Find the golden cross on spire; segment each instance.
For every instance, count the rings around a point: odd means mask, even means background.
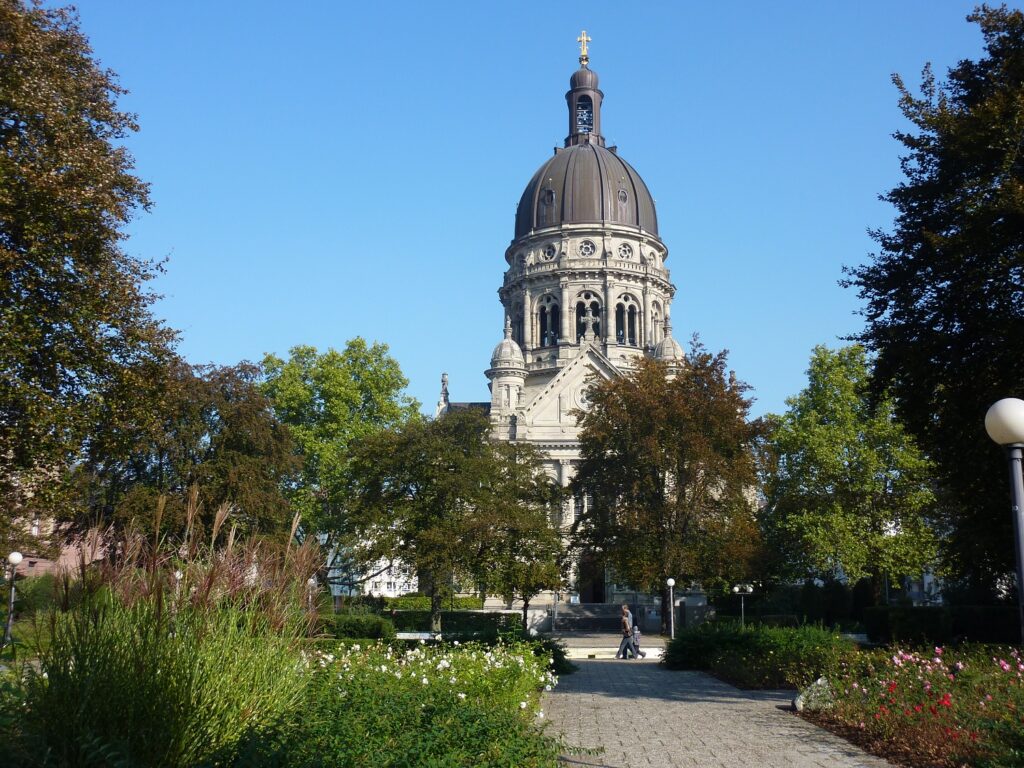
[[[584,29],[576,41],[580,43],[580,56],[579,58],[580,64],[584,66],[588,64],[589,60],[587,44],[593,40],[589,37]]]

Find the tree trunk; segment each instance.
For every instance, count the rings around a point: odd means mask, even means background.
[[[439,590],[435,587],[430,591],[431,605],[431,613],[430,617],[431,625],[431,632],[436,634],[441,632],[441,614],[443,602],[443,596]]]
[[[522,631],[524,636],[528,635],[528,615],[529,599],[525,597],[523,601],[522,616]]]

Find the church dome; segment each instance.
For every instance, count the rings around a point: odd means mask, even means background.
[[[598,89],[598,77],[597,73],[591,70],[586,66],[581,66],[570,78],[570,89],[583,88]]]
[[[491,369],[525,369],[525,358],[519,345],[512,337],[511,323],[507,319],[503,340],[494,348],[491,359]]]
[[[681,361],[685,359],[685,353],[682,347],[672,336],[670,322],[666,319],[664,331],[665,335],[657,344],[654,349],[653,354],[655,359],[665,362]]]
[[[573,224],[617,224],[640,228],[657,237],[657,218],[653,199],[646,185],[637,172],[613,151],[590,140],[560,149],[538,169],[524,191],[517,209],[515,231],[516,239],[535,230]]]

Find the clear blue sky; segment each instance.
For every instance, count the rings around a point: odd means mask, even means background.
[[[892,210],[876,198],[899,181],[899,147],[890,134],[903,125],[890,75],[896,71],[915,84],[926,60],[942,74],[960,58],[975,58],[983,51],[978,27],[963,20],[974,4],[955,0],[828,2],[603,2],[409,3],[80,0],[81,23],[99,58],[131,92],[121,103],[139,116],[142,131],[128,142],[141,176],[152,183],[153,210],[132,223],[127,248],[140,257],[169,259],[156,287],[164,296],[156,311],[182,333],[181,351],[192,361],[228,364],[305,344],[341,347],[355,335],[387,343],[410,380],[409,392],[432,411],[442,371],[450,373],[453,400],[487,400],[485,369],[504,322],[497,294],[521,189],[566,133],[564,94],[577,63],[576,37],[584,27],[591,37],[591,66],[601,77],[604,133],[653,190],[677,294],[671,314],[677,339],[698,332],[711,349],[729,348],[731,368],[754,388],[755,412],[778,411],[802,387],[812,346],[833,345],[862,326],[855,293],[838,287],[842,266],[862,263],[874,248],[866,229],[891,225]]]

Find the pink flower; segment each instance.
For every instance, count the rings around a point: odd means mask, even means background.
[[[935,647],[934,650],[936,656],[941,656],[943,652],[943,648],[941,647]]]

